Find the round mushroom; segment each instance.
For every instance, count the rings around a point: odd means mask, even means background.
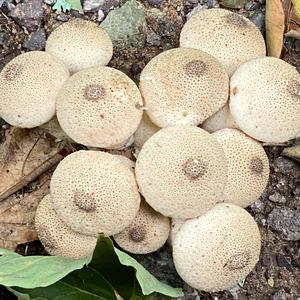
[[[161,129],[153,123],[150,119],[146,113],[144,113],[141,121],[135,133],[134,134],[134,143],[136,147],[141,148],[142,148],[143,144],[154,134],[159,130]]]
[[[16,127],[31,128],[39,126],[49,121],[55,114],[55,103],[58,92],[69,76],[69,71],[65,65],[50,54],[40,51],[32,51],[20,55],[11,60],[3,69],[0,74],[0,84],[1,88],[0,99],[0,115],[6,122]]]
[[[153,123],[160,127],[165,127],[175,125],[198,125],[221,108],[226,102],[228,98],[229,87],[229,79],[223,66],[212,56],[204,52],[194,49],[178,48],[166,51],[159,54],[150,61],[143,70],[140,77],[140,83],[139,87],[145,102],[146,111]]]
[[[225,9],[216,8],[202,11],[191,17],[183,27],[180,36],[180,47],[192,48],[199,49],[208,53],[217,58],[224,66],[229,76],[231,76],[238,67],[242,63],[255,58],[266,56],[266,49],[264,39],[261,33],[254,23],[242,16]]]
[[[73,75],[65,84],[61,90],[57,98],[57,118],[62,128],[68,136],[78,143],[86,146],[104,148],[116,148],[127,142],[130,137],[136,130],[141,120],[143,112],[141,108],[143,104],[141,95],[135,83],[127,76],[123,73],[115,69],[108,67],[98,67],[80,71]]]
[[[97,238],[92,236],[83,235],[72,230],[58,217],[52,206],[51,195],[46,195],[39,204],[36,211],[35,220],[35,228],[39,238],[45,249],[50,255],[61,256],[76,259],[85,257],[91,254],[96,246]]]
[[[226,158],[228,170],[228,177],[223,194],[222,199],[225,202],[233,203],[242,207],[246,207],[258,199],[265,189],[267,185],[269,176],[269,161],[264,149],[260,143],[247,136],[239,130],[233,129],[223,129],[212,134],[222,147]]]
[[[181,227],[174,238],[173,245],[173,257],[176,270],[182,279],[191,286],[197,289],[209,292],[214,292],[231,288],[250,273],[259,259],[261,244],[261,239],[259,230],[255,221],[247,211],[233,204],[222,203],[217,205],[207,213],[195,219],[187,220]]]
[[[217,112],[206,120],[205,121],[201,126],[203,129],[211,133],[225,128],[238,128],[237,124],[234,120],[230,112],[229,108],[229,104],[228,103],[224,106]]]
[[[61,25],[51,33],[47,40],[45,50],[61,60],[69,67],[70,72],[74,73],[87,68],[107,65],[113,54],[113,46],[110,38],[106,31],[93,22],[81,19],[74,19]]]
[[[181,227],[187,219],[178,219],[172,218],[171,221],[171,229],[169,235],[168,240],[167,240],[170,247],[172,247],[174,239],[176,235],[180,229]]]
[[[150,206],[163,215],[174,218],[191,218],[196,217],[204,213],[210,209],[220,200],[227,178],[227,171],[225,155],[220,145],[209,133],[195,126],[180,125],[163,128],[150,138],[143,146],[137,158],[135,171],[138,184],[141,192]]]
[[[139,212],[133,222],[126,228],[121,232],[113,236],[114,239],[117,244],[126,251],[136,254],[145,254],[150,253],[156,251],[165,244],[169,235],[170,229],[170,220],[166,217],[160,214],[154,210],[144,201],[142,201]]]
[[[112,235],[120,232],[128,226],[134,219],[138,212],[140,203],[140,197],[132,170],[118,158],[111,154],[99,151],[79,151],[69,155],[63,160],[59,164],[53,174],[50,185],[50,189],[52,197],[53,207],[61,219],[70,227],[75,231],[83,234],[92,235],[97,235],[101,233],[108,235]]]
[[[294,67],[280,59],[270,57],[266,57],[249,61],[240,66],[231,78],[230,107],[231,112],[238,126],[247,134],[257,140],[268,143],[282,143],[294,138],[300,136],[300,76],[295,67]]]

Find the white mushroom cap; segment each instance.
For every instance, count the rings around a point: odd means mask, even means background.
[[[35,215],[35,226],[38,236],[46,251],[51,255],[67,257],[77,259],[85,257],[92,253],[96,245],[97,239],[96,237],[88,236],[75,232],[68,227],[58,216],[52,207],[51,195],[47,195],[40,202]]]
[[[138,212],[140,203],[140,197],[132,170],[112,154],[99,151],[78,151],[68,156],[60,162],[53,174],[50,187],[54,209],[62,220],[75,231],[89,235],[96,235],[102,233],[108,235],[112,235],[118,233],[128,226],[133,220]]]
[[[184,224],[187,219],[178,219],[172,218],[171,221],[171,228],[170,233],[168,239],[168,245],[172,247],[174,239],[176,235],[180,229],[183,224]]]
[[[230,112],[229,108],[229,104],[228,103],[224,106],[217,112],[206,120],[205,121],[201,126],[203,129],[211,133],[225,128],[238,128],[237,124],[234,120]]]
[[[212,134],[221,145],[225,154],[228,170],[228,177],[223,194],[222,199],[225,202],[233,203],[242,207],[246,207],[257,200],[266,188],[269,176],[269,161],[264,149],[260,143],[247,136],[239,130],[233,129],[223,129]]]
[[[256,59],[243,64],[239,68],[234,74],[231,79],[230,109],[233,116],[238,125],[245,133],[258,140],[269,143],[283,143],[300,135],[300,76],[295,68],[282,60],[271,57]]]
[[[57,102],[57,118],[63,130],[76,142],[87,146],[105,148],[115,148],[126,143],[130,136],[134,133],[138,126],[142,117],[142,98],[138,89],[134,82],[127,76],[123,73],[115,69],[107,67],[99,67],[81,71],[73,75],[65,84],[58,95]]]
[[[229,86],[229,79],[224,68],[217,59],[206,53],[195,49],[178,48],[169,50],[159,54],[149,62],[141,73],[139,86],[145,102],[146,111],[153,123],[160,127],[164,127],[181,124],[186,125],[198,125],[221,108],[226,102],[228,98]]]
[[[160,214],[151,208],[146,202],[142,201],[139,212],[133,222],[124,230],[113,237],[116,243],[122,248],[127,251],[131,253],[140,254],[145,254],[150,253],[156,251],[165,244],[169,235],[170,229],[170,220],[166,217]]]
[[[74,73],[83,69],[105,65],[107,65],[113,54],[113,46],[110,38],[106,31],[93,22],[81,19],[74,19],[61,25],[52,32],[48,38],[46,44],[46,52],[47,52],[55,56],[64,62],[69,68],[70,72]]]
[[[160,128],[153,123],[146,113],[144,113],[141,121],[135,133],[134,134],[134,144],[139,148],[141,148],[146,141],[154,134],[160,129]]]
[[[188,220],[182,225],[173,242],[173,256],[175,267],[181,278],[191,286],[197,289],[212,292],[218,291],[230,288],[246,277],[251,271],[259,259],[261,244],[260,232],[255,221],[247,211],[233,204],[222,204],[217,205],[207,213],[195,219]]]
[[[138,184],[141,192],[150,206],[162,214],[174,218],[191,218],[196,217],[204,213],[210,209],[220,200],[227,178],[227,171],[225,155],[219,143],[209,134],[205,131],[197,127],[184,125],[178,125],[161,129],[148,140],[142,148],[137,159],[135,171]]]
[[[0,97],[0,115],[6,122],[16,127],[31,128],[39,126],[49,121],[55,114],[55,103],[58,92],[69,76],[69,72],[66,66],[56,58],[47,53],[39,51],[32,51],[20,55],[11,60],[3,69],[0,74],[0,84],[1,88]]]
[[[212,9],[202,11],[191,17],[184,26],[181,32],[180,39],[180,47],[183,47],[199,49],[212,55],[218,59],[225,67],[230,77],[238,67],[242,63],[255,58],[266,56],[266,49],[264,39],[261,33],[254,23],[242,16],[225,9],[214,8]]]

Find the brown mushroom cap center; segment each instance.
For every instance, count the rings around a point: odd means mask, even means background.
[[[207,167],[208,167],[207,163],[202,160],[201,159],[196,157],[197,158],[189,158],[183,165],[183,171],[186,176],[190,179],[195,180],[193,179],[197,179],[205,175],[207,171]]]
[[[234,255],[225,263],[224,268],[229,269],[227,270],[232,271],[242,269],[247,266],[250,260],[250,254],[247,252],[242,252]]]
[[[292,94],[293,95],[295,95],[300,96],[300,82],[299,82],[295,80],[291,80],[288,84],[287,88],[288,92]]]
[[[229,14],[225,16],[225,19],[228,24],[231,24],[238,27],[247,27],[247,23],[243,18],[242,16],[238,16],[240,15],[233,13],[235,14]]]
[[[104,98],[106,94],[105,88],[103,86],[96,84],[90,84],[85,87],[83,92],[84,94],[84,98],[87,100],[92,101],[96,101]]]
[[[134,242],[139,243],[137,242],[141,242],[145,239],[146,235],[146,231],[144,227],[142,226],[135,226],[129,230],[129,238]]]
[[[12,81],[22,74],[23,69],[22,65],[15,63],[10,65],[6,68],[4,75],[5,79],[9,81]]]
[[[259,175],[263,173],[263,168],[264,168],[262,160],[258,157],[253,157],[250,162],[250,168],[252,173],[256,175]]]
[[[191,61],[185,65],[185,71],[186,75],[191,76],[195,76],[199,77],[204,74],[207,69],[207,64],[200,60],[194,60],[192,61]]]
[[[94,212],[96,209],[96,201],[93,193],[87,193],[82,191],[76,190],[74,193],[73,197],[73,201],[76,206],[80,209],[86,212]]]

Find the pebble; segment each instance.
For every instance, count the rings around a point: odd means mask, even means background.
[[[147,0],[148,4],[155,7],[161,7],[164,3],[165,5],[166,0]]]
[[[67,22],[69,19],[70,18],[66,15],[62,13],[60,15],[59,13],[56,17],[57,20],[63,22]]]
[[[203,4],[199,4],[195,6],[186,16],[187,20],[188,20],[194,15],[201,11],[208,9],[210,7],[206,4],[202,5]]]
[[[285,174],[288,174],[299,171],[300,169],[300,168],[297,164],[297,163],[287,158],[280,156],[274,160],[274,163],[275,171],[277,171],[281,172]]]
[[[99,9],[98,11],[98,15],[97,19],[100,23],[105,17],[105,15],[102,9]]]
[[[263,34],[265,31],[265,14],[260,10],[256,10],[249,18],[259,29]]]
[[[23,47],[32,51],[35,50],[42,50],[45,48],[46,40],[46,33],[44,29],[42,28],[32,33],[27,39],[23,44]]]
[[[84,0],[83,3],[83,9],[86,13],[87,12],[99,9],[105,2],[105,0]]]
[[[276,231],[283,233],[286,240],[293,241],[295,241],[300,240],[300,211],[295,211],[291,209],[284,207],[275,207],[271,212],[268,217],[268,223],[271,228]]]
[[[38,29],[40,27],[43,17],[44,12],[42,6],[43,0],[24,0],[23,2],[18,4],[11,10],[9,15],[17,22],[20,26],[25,27],[30,31],[34,31]]]
[[[271,202],[280,203],[286,203],[287,199],[279,193],[278,192],[274,192],[276,193],[270,195],[269,198],[269,200],[273,201]]]
[[[260,4],[256,2],[254,2],[250,1],[252,2],[247,2],[244,6],[245,10],[250,11],[257,10],[260,6]]]
[[[175,36],[176,34],[176,26],[174,22],[170,19],[167,17],[163,17],[160,21],[158,31],[161,36],[166,37]]]
[[[151,46],[159,46],[161,43],[161,39],[159,35],[152,31],[148,34],[147,35],[146,39],[147,43]]]
[[[293,269],[290,263],[286,258],[284,255],[279,254],[277,255],[276,256],[276,261],[278,266],[282,268],[283,267],[290,271],[294,270]]]
[[[44,3],[50,5],[54,5],[55,4],[57,0],[43,0]]]
[[[8,41],[10,37],[10,36],[8,32],[4,30],[0,30],[0,44],[1,46],[5,45]]]

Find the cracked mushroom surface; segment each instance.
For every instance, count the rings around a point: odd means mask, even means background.
[[[211,134],[215,137],[222,147],[226,157],[228,170],[228,177],[223,194],[222,199],[225,202],[236,204],[242,207],[246,207],[257,200],[261,195],[267,186],[269,175],[269,161],[264,149],[261,144],[238,130],[234,129],[223,129]]]
[[[55,104],[57,95],[64,83],[69,77],[69,72],[67,68],[61,61],[49,54],[41,51],[32,51],[20,55],[11,60],[3,69],[0,74],[0,84],[1,88],[0,99],[0,116],[8,123],[14,126],[24,128],[31,128],[39,126],[49,121],[55,114]]]
[[[205,10],[198,13],[190,18],[183,27],[180,36],[180,47],[199,49],[208,53],[217,58],[224,66],[229,76],[231,76],[240,64],[252,59],[265,56],[266,54],[266,48],[264,39],[261,33],[254,23],[242,16],[225,9],[213,8],[214,9]]]
[[[220,200],[227,178],[227,169],[225,156],[221,147],[214,137],[202,129],[194,126],[182,125],[178,125],[161,129],[148,140],[146,142],[142,148],[137,158],[135,172],[140,191],[149,205],[162,214],[169,217],[176,218],[191,218],[196,217],[204,213],[210,209]]]
[[[51,195],[46,195],[38,205],[35,217],[35,226],[39,239],[47,252],[51,255],[67,257],[77,259],[85,257],[91,254],[96,246],[97,238],[92,236],[89,236],[75,232],[60,219],[52,207]]]
[[[45,51],[58,58],[67,65],[71,73],[77,72],[83,69],[100,66],[107,65],[113,54],[113,46],[110,38],[106,31],[93,22],[81,19],[75,19],[64,23],[54,30],[47,39]]]
[[[249,61],[240,66],[231,78],[230,105],[230,110],[234,118],[240,129],[253,138],[260,141],[268,143],[282,143],[300,136],[300,76],[296,68],[280,59],[270,57],[266,57]]]
[[[222,203],[217,205],[207,213],[197,218],[186,221],[177,233],[173,241],[173,256],[175,267],[181,278],[191,286],[197,289],[209,292],[214,292],[231,288],[248,275],[255,266],[259,259],[261,244],[261,239],[259,229],[253,217],[245,210],[233,204]]]
[[[123,161],[111,154],[99,151],[84,151],[82,150],[69,155],[63,160],[59,164],[53,174],[50,185],[50,190],[52,197],[53,207],[62,220],[75,231],[83,234],[92,235],[97,235],[101,233],[108,235],[112,235],[120,232],[128,226],[134,219],[138,212],[140,204],[140,197],[133,172]]]
[[[139,212],[132,223],[124,230],[113,237],[116,243],[122,248],[127,251],[131,253],[138,254],[145,254],[150,253],[156,251],[165,244],[169,235],[170,229],[170,219],[162,215],[154,210],[144,201],[142,201]]]
[[[126,75],[120,71],[109,67],[97,67],[83,70],[73,75],[64,85],[57,98],[57,118],[62,128],[68,136],[78,143],[86,146],[104,148],[117,148],[126,143],[130,137],[136,130],[141,120],[143,112],[141,108],[143,104],[139,90],[133,81]]]
[[[198,125],[221,108],[227,101],[229,89],[229,79],[224,68],[219,61],[210,55],[202,51],[196,49],[176,48],[161,53],[155,57],[146,65],[141,74],[139,87],[145,103],[146,111],[152,122],[159,127],[165,127],[175,125]]]

